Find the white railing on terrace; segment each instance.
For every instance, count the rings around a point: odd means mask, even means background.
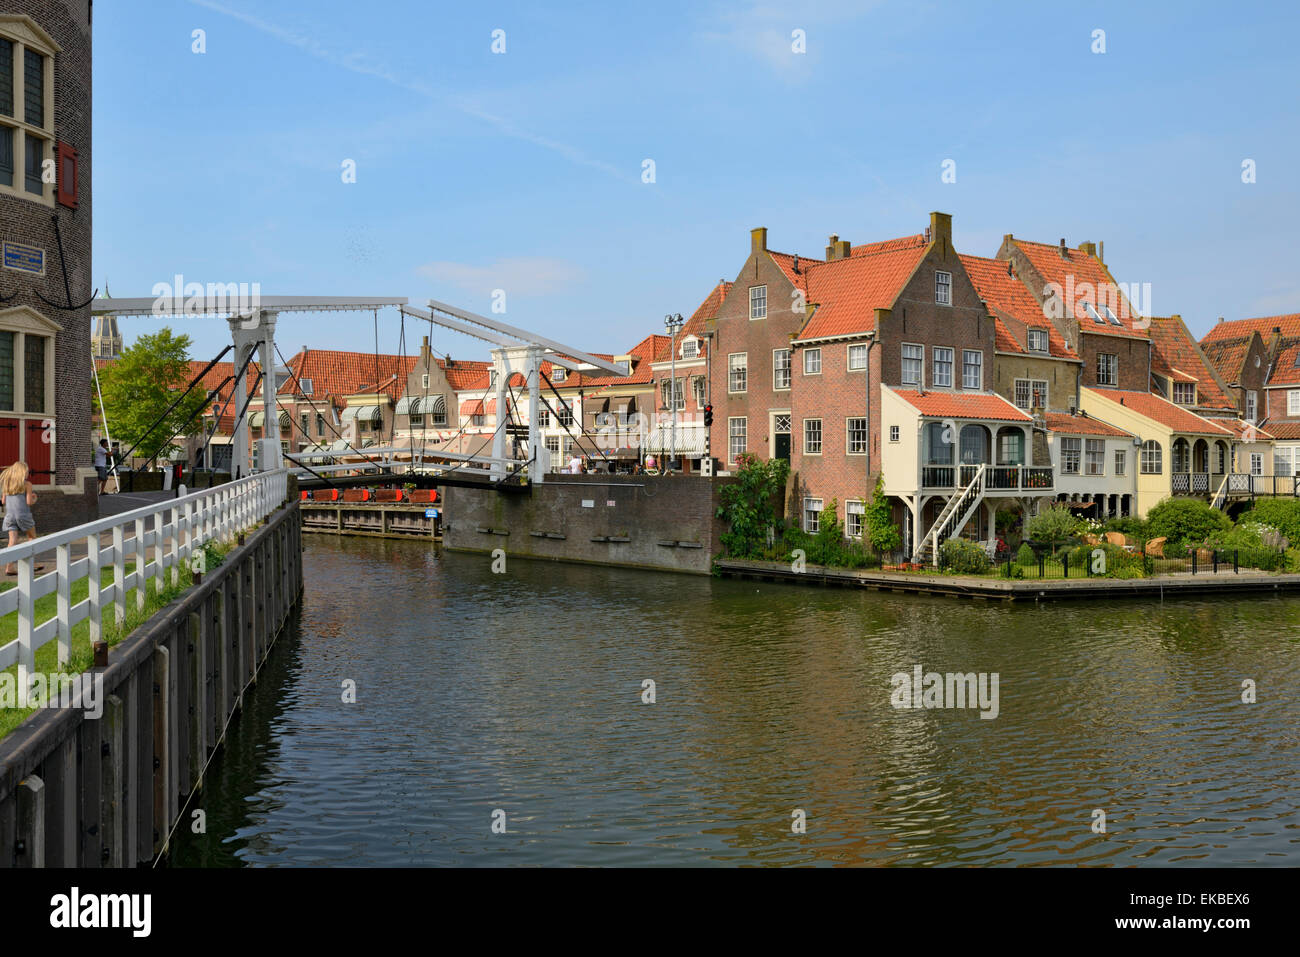
[[[0,647],[0,671],[17,663],[18,707],[28,707],[37,650],[53,640],[58,641],[58,661],[61,667],[70,661],[72,627],[89,618],[89,641],[101,640],[104,612],[111,603],[116,624],[123,623],[127,593],[135,588],[137,609],[144,608],[149,578],[155,579],[157,592],[163,590],[165,573],[171,569],[171,584],[176,585],[192,553],[208,542],[227,542],[264,519],[286,498],[288,470],[280,469],[255,474],[248,477],[0,549],[0,568],[15,563],[18,587],[0,592],[0,617],[17,612],[18,637]],[[55,616],[38,624],[35,620],[35,601],[49,594],[57,594]],[[35,576],[36,556],[55,551],[55,569]],[[74,605],[71,601],[72,584],[87,577],[88,597]],[[113,582],[100,588],[103,568],[113,567]],[[87,556],[71,561],[73,547],[84,542]],[[101,546],[101,535],[112,533],[111,545]],[[128,559],[135,563],[130,574],[124,569]],[[127,540],[127,528],[133,528],[134,536]]]

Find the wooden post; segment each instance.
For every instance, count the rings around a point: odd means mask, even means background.
[[[18,784],[16,796],[17,807],[16,824],[16,837],[17,866],[24,868],[45,868],[45,785],[41,778],[35,775],[30,775]]]
[[[124,816],[123,799],[126,765],[123,745],[125,716],[122,699],[115,695],[107,695],[104,702],[104,712],[100,721],[87,723],[86,725],[101,724],[105,751],[101,764],[101,803],[102,841],[107,854],[103,862],[108,866],[118,868],[124,865]]]
[[[170,820],[169,779],[171,768],[169,740],[171,718],[170,673],[170,654],[165,645],[159,645],[153,657],[153,762],[152,785],[152,826],[151,857],[159,852],[168,830]]]

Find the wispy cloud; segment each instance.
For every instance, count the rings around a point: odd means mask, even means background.
[[[805,0],[797,5],[753,0],[740,8],[731,7],[718,11],[711,28],[702,33],[702,37],[711,42],[727,43],[760,60],[785,79],[802,79],[810,75],[809,58],[814,57],[818,31],[828,31],[837,24],[861,17],[880,4],[882,0]],[[792,47],[794,30],[803,30],[807,53],[795,53]]]
[[[442,283],[448,283],[474,295],[490,296],[495,289],[502,289],[510,296],[526,296],[545,295],[559,291],[585,278],[585,272],[576,264],[562,259],[542,257],[515,257],[502,259],[487,265],[475,265],[446,261],[434,261],[418,267],[417,273]]]
[[[326,47],[317,39],[303,32],[281,26],[210,0],[189,0],[192,4],[229,17],[316,58],[356,74],[373,78],[420,96],[488,124],[501,134],[556,153],[576,164],[595,169],[629,183],[639,183],[639,165],[636,174],[588,155],[579,149],[518,126],[510,120],[477,108],[464,97],[449,95],[425,83],[405,77],[384,62],[380,61],[361,51],[340,52]]]

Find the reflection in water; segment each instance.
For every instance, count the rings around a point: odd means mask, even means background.
[[[183,834],[172,861],[179,865],[688,864],[1300,864],[1296,812],[1300,673],[1296,651],[1300,598],[1016,605],[740,582],[518,560],[495,576],[486,557],[437,552],[422,543],[308,537],[302,619],[280,644],[201,795],[209,834]],[[1000,714],[982,721],[977,710],[897,710],[890,705],[891,675],[919,664],[927,671],[999,673]],[[1246,677],[1260,686],[1257,705],[1239,701]],[[790,832],[795,808],[807,812],[807,834]],[[1108,833],[1092,833],[1093,809],[1105,810]],[[657,703],[640,702],[645,678],[656,681]],[[341,701],[345,678],[357,682],[357,704]],[[506,834],[489,830],[495,808],[506,812]]]

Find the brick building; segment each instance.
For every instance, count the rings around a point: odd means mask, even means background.
[[[46,487],[37,506],[38,527],[46,531],[86,521],[96,513],[91,434],[91,383],[87,371],[91,294],[91,20],[89,0],[12,0],[0,16],[0,241],[3,245],[0,285],[0,467],[22,458],[30,465],[34,484]]]

